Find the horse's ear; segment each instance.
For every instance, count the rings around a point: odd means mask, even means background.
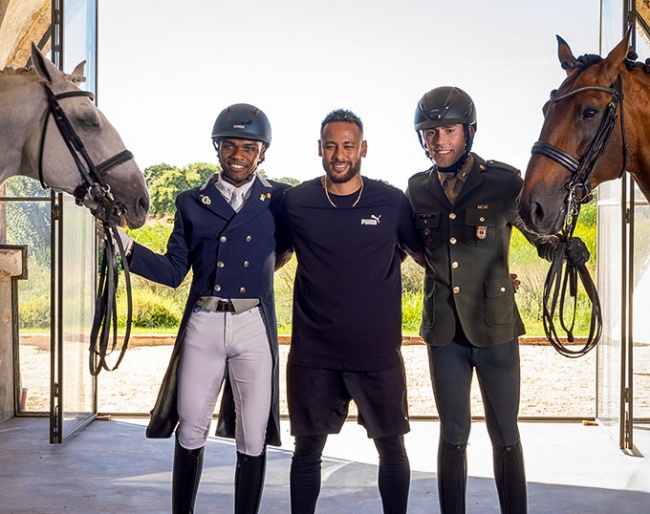
[[[576,61],[576,59],[571,50],[567,42],[563,38],[556,34],[556,36],[558,43],[558,58],[563,69],[565,69],[568,75],[572,71],[572,67],[565,65],[568,63],[572,63]]]
[[[37,73],[40,77],[49,83],[52,84],[64,78],[63,74],[50,60],[45,57],[34,42],[31,43],[31,54],[32,62]]]
[[[85,82],[86,79],[84,75],[84,69],[86,62],[85,60],[77,65],[69,77],[73,83],[78,84]]]
[[[603,74],[610,83],[613,83],[619,73],[619,69],[627,57],[629,50],[629,41],[631,33],[631,26],[626,32],[623,38],[609,53],[603,62]]]

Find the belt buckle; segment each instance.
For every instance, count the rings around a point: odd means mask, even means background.
[[[235,310],[234,305],[229,301],[219,300],[217,303],[216,307],[216,311],[219,312],[234,312]]]

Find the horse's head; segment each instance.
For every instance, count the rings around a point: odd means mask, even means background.
[[[39,177],[47,187],[75,195],[78,201],[103,218],[110,217],[120,225],[127,224],[131,229],[144,225],[149,206],[149,197],[143,175],[115,129],[92,101],[92,95],[81,92],[75,83],[83,81],[83,69],[85,62],[79,64],[71,75],[66,75],[59,70],[32,43],[32,61],[43,86],[42,97],[49,105],[44,115],[45,131],[42,124],[33,131],[26,146],[26,158],[32,166],[39,170]],[[60,110],[70,130],[62,129],[56,113]]]
[[[519,198],[519,214],[530,229],[542,234],[557,233],[565,221],[569,191],[580,201],[601,182],[617,177],[624,167],[621,130],[613,126],[623,97],[616,88],[620,70],[628,52],[629,32],[605,59],[595,55],[586,55],[576,58],[565,41],[558,36],[558,57],[563,69],[568,73],[558,90],[551,92],[551,98],[544,107],[544,121],[539,139],[535,146],[525,174],[523,186]]]

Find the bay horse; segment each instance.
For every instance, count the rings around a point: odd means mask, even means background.
[[[70,75],[63,74],[32,42],[31,53],[33,68],[8,68],[0,72],[0,185],[12,176],[20,175],[39,180],[43,187],[75,195],[78,204],[86,206],[99,218],[138,229],[145,223],[149,205],[149,196],[143,175],[115,129],[93,102],[93,95],[80,89],[77,84],[83,81],[84,62],[80,63]]]
[[[534,144],[519,198],[519,213],[526,225],[532,230],[541,234],[555,234],[562,228],[568,217],[577,216],[581,203],[590,199],[590,192],[602,182],[618,178],[627,170],[646,198],[650,198],[650,63],[643,64],[628,58],[630,29],[605,58],[590,54],[576,58],[566,42],[558,36],[558,59],[568,75],[544,106],[544,121],[538,141]]]

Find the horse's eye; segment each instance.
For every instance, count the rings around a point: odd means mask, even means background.
[[[587,106],[582,109],[581,115],[582,119],[586,120],[590,120],[594,118],[598,113],[597,109],[593,107]]]
[[[96,129],[100,127],[100,119],[96,116],[84,116],[78,118],[78,122],[85,128]]]

